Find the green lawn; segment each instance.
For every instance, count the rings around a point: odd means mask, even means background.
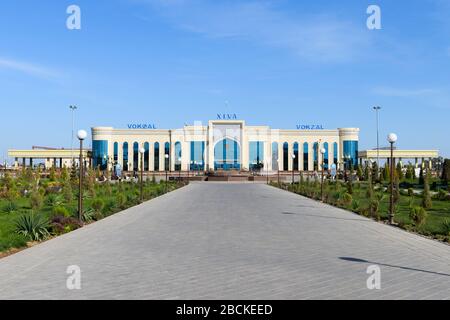
[[[32,209],[32,200],[30,194],[22,197],[23,189],[28,189],[28,183],[15,179],[14,188],[18,189],[17,196],[13,198],[5,196],[7,189],[4,184],[0,185],[3,191],[0,200],[0,252],[26,247],[30,239],[17,233],[16,222],[20,216],[32,213],[36,215],[41,215],[49,221],[49,231],[52,237],[78,228],[76,219],[77,215],[77,201],[78,195],[75,181],[66,184],[71,186],[71,196],[65,196],[63,190],[49,190],[49,186],[63,186],[62,180],[51,181],[47,179],[38,180],[39,188],[35,193],[39,193],[41,205]],[[126,182],[114,184],[96,182],[86,185],[84,196],[84,207],[86,212],[90,214],[90,219],[86,223],[93,222],[140,203],[140,188],[138,183]],[[159,184],[149,181],[144,184],[144,199],[148,200],[174,190],[183,185],[173,182]],[[8,213],[8,208],[13,203],[13,211]],[[60,229],[56,228],[58,221]],[[48,198],[54,199],[52,203]]]
[[[446,220],[450,222],[450,200],[439,200],[434,196],[432,200],[432,208],[426,210],[427,216],[425,223],[417,227],[414,222],[410,217],[411,206],[421,206],[422,200],[422,195],[416,195],[412,197],[405,195],[406,190],[402,190],[396,211],[395,221],[402,228],[445,241],[450,241],[450,235],[444,224]],[[350,203],[344,201],[344,194],[348,191],[346,185],[342,182],[338,182],[342,185],[336,187],[335,183],[325,187],[324,194],[324,199],[327,203],[361,214],[368,216],[365,209],[369,207],[370,201],[367,196],[367,190],[368,186],[367,182],[353,183],[353,192]],[[303,187],[298,184],[291,185],[286,184],[279,187],[320,201],[320,183],[310,183],[304,182]],[[383,198],[379,202],[379,215],[381,220],[388,220],[389,205],[390,197],[388,192],[383,193],[380,187],[375,190],[375,195]]]

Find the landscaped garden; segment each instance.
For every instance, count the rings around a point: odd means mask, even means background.
[[[13,176],[7,173],[2,175],[0,182],[0,254],[26,247],[32,243],[45,240],[55,236],[70,232],[87,224],[97,221],[125,209],[140,204],[140,183],[134,180],[119,182],[99,182],[101,175],[100,171],[88,170],[83,186],[84,211],[82,217],[82,221],[78,221],[78,207],[79,183],[77,171],[64,169],[60,171],[52,170],[45,174],[37,170],[25,169]],[[167,182],[156,183],[154,179],[149,179],[143,183],[143,200],[150,200],[184,185],[183,183]]]
[[[409,167],[405,170],[398,166],[394,174],[393,192],[394,196],[394,221],[401,228],[450,243],[450,197],[447,177],[449,173],[444,170],[443,178],[437,177],[433,178],[425,170],[421,170],[419,177],[415,177],[413,170]],[[336,206],[379,221],[389,221],[390,203],[390,186],[389,179],[390,175],[389,167],[379,171],[375,164],[374,167],[359,168],[356,172],[352,170],[343,180],[324,179],[322,192],[322,183],[320,178],[306,177],[301,176],[299,183],[289,184],[273,184],[273,185],[298,194]]]

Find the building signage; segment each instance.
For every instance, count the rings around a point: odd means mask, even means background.
[[[156,129],[156,128],[155,124],[128,124],[128,129]]]
[[[324,126],[320,124],[300,124],[296,125],[297,130],[324,130]]]
[[[237,115],[235,114],[223,114],[219,113],[221,114],[217,114],[217,120],[237,120]]]

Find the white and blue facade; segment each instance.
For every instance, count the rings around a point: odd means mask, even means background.
[[[142,169],[147,172],[184,171],[206,171],[235,170],[246,171],[263,169],[269,171],[312,171],[321,170],[322,160],[321,148],[326,149],[323,158],[324,169],[329,170],[334,163],[339,168],[358,165],[359,128],[343,128],[332,130],[292,130],[272,129],[267,126],[247,126],[243,120],[219,120],[209,121],[208,125],[197,124],[174,130],[148,129],[117,129],[110,127],[92,127],[92,144],[93,166],[106,170],[118,164],[125,171],[136,171]],[[142,162],[139,150],[145,148],[145,152]]]

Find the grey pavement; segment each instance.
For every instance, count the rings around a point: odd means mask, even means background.
[[[263,184],[215,183],[194,183],[186,187],[83,228],[0,260],[0,299],[251,299],[450,299],[450,246],[421,237]],[[76,265],[81,268],[81,290],[67,290],[67,266]],[[381,271],[381,290],[368,290],[366,283],[368,278],[367,267],[378,264]]]

